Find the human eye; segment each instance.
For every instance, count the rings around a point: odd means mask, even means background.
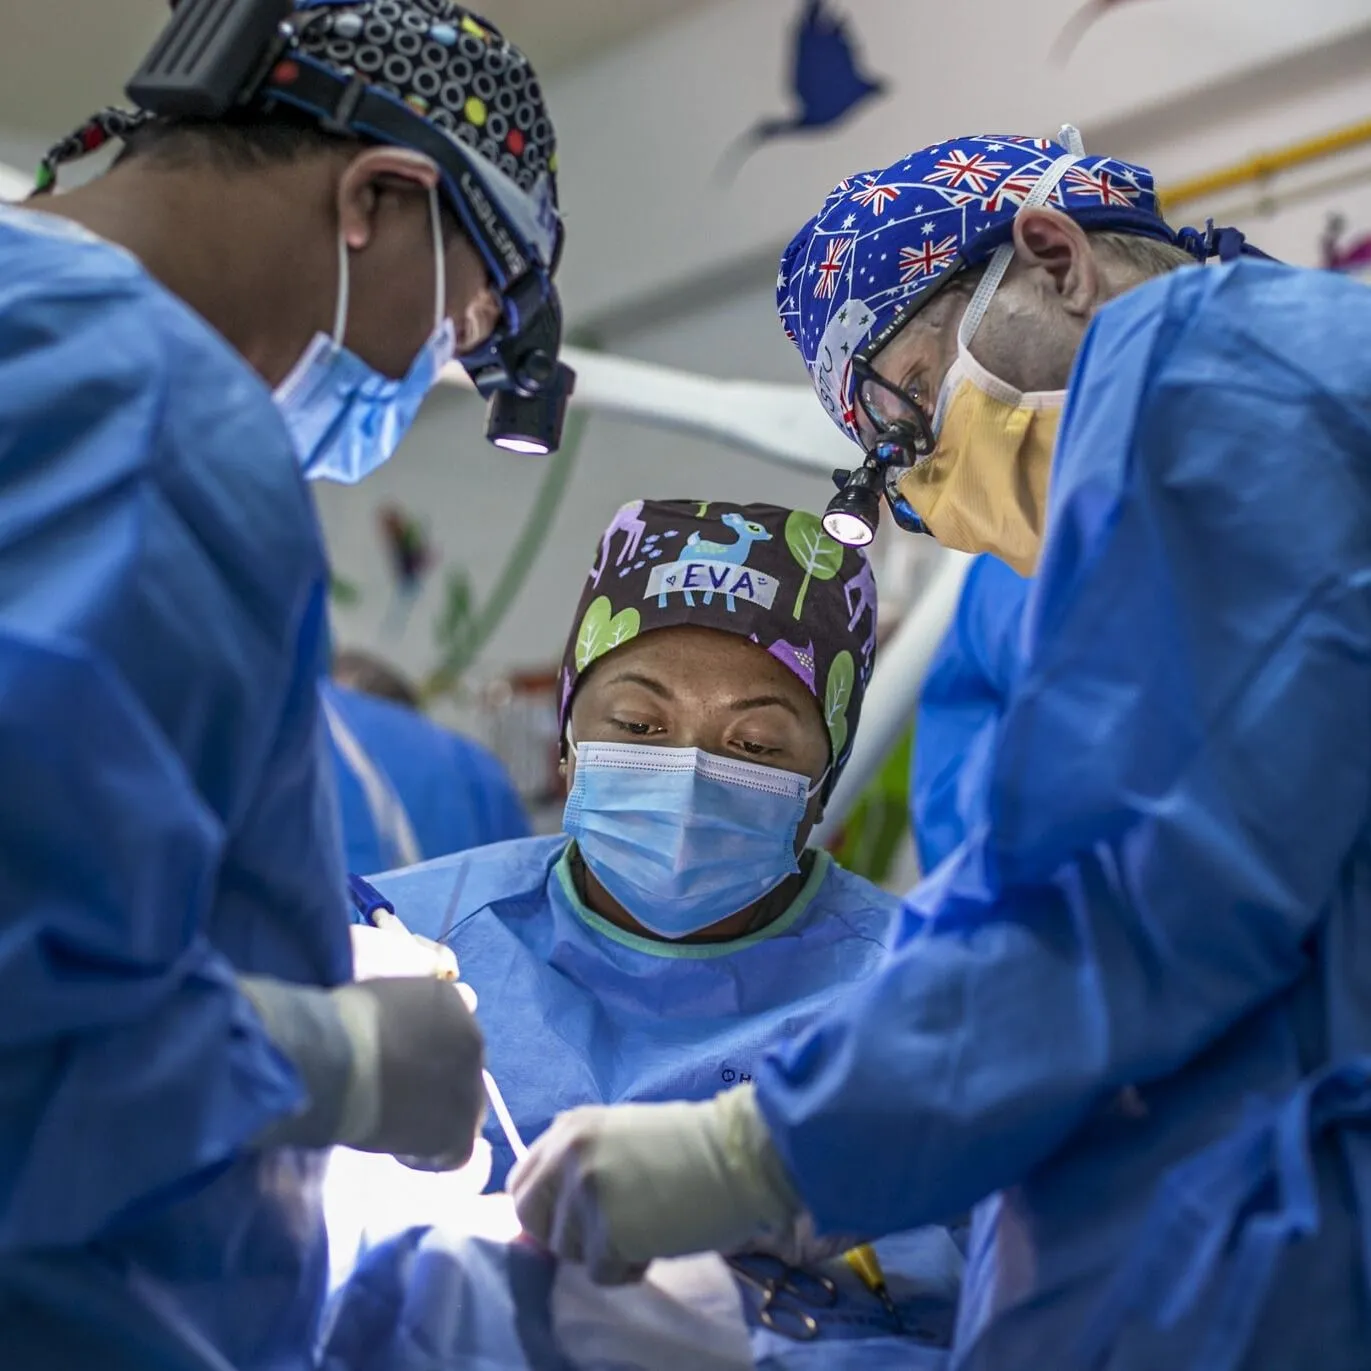
[[[921,363],[912,368],[905,374],[900,383],[900,389],[927,415],[930,411],[929,399],[928,368]]]
[[[646,737],[651,735],[655,729],[655,725],[643,720],[623,718],[611,718],[609,722],[615,731],[634,737]]]
[[[733,740],[732,745],[735,750],[748,757],[761,760],[783,756],[784,749],[753,739],[740,738]]]

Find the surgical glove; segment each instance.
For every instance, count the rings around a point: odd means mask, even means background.
[[[456,985],[459,994],[473,1014],[477,1007],[477,995],[471,987],[458,981],[459,969],[455,954],[449,947],[403,929],[374,927],[370,925],[354,924],[350,926],[355,979],[360,981],[388,977],[432,976]]]
[[[295,1146],[318,1148],[339,1144],[362,1151],[402,1155],[409,1164],[436,1170],[456,1169],[469,1160],[484,1109],[483,1050],[480,1030],[454,984],[427,977],[377,979],[326,990],[265,978],[243,977],[238,984],[261,1018],[268,1035],[301,1074],[309,1104],[297,1116],[277,1121],[255,1142],[262,1147]]]
[[[615,1285],[639,1278],[653,1259],[709,1251],[732,1251],[763,1232],[787,1230],[801,1209],[756,1104],[754,1086],[744,1085],[705,1102],[579,1108],[559,1116],[512,1172],[509,1184],[524,1231],[559,1257],[586,1264],[593,1281]]]
[[[381,977],[408,977],[429,975],[453,982],[460,972],[455,954],[446,946],[399,928],[382,928],[364,924],[351,924],[349,929],[353,953],[354,979],[365,980]]]

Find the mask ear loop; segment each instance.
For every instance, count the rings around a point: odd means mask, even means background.
[[[350,271],[347,245],[344,231],[340,221],[337,238],[338,254],[338,283],[332,341],[335,347],[342,347],[345,336],[349,305],[350,287]]]
[[[435,303],[434,334],[440,333],[447,321],[446,304],[447,300],[446,263],[442,235],[441,212],[437,185],[429,187],[430,216],[435,258]]]

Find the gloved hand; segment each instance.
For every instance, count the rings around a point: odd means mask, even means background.
[[[407,1161],[434,1170],[455,1169],[469,1160],[484,1108],[483,1049],[480,1031],[455,984],[427,977],[377,979],[326,990],[264,978],[240,978],[239,985],[258,1013],[270,1037],[301,1074],[310,1100],[302,1114],[276,1122],[257,1142],[260,1146],[347,1147],[404,1156]]]
[[[429,975],[451,981],[458,979],[459,971],[456,955],[449,947],[412,933],[402,927],[383,927],[354,923],[349,926],[353,955],[354,979],[363,980],[385,977]]]
[[[407,977],[432,976],[456,985],[463,1000],[473,1013],[477,1007],[477,996],[472,988],[458,981],[459,967],[455,953],[445,945],[412,933],[402,927],[377,927],[367,924],[352,924],[349,929],[353,954],[354,979],[361,981],[387,977]]]
[[[709,1251],[732,1251],[766,1230],[782,1230],[791,1225],[801,1209],[756,1105],[754,1086],[744,1085],[705,1102],[580,1108],[559,1116],[511,1173],[509,1187],[525,1231],[557,1256],[586,1264],[593,1281],[614,1285],[640,1278],[651,1259]]]

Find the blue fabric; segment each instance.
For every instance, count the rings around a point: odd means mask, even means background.
[[[911,770],[911,818],[921,872],[930,873],[966,836],[966,816],[974,806],[974,797],[963,795],[962,779],[978,774],[971,760],[977,747],[993,743],[994,728],[1010,690],[1029,582],[995,557],[984,555],[971,562],[953,623],[931,664],[920,697]]]
[[[1289,1110],[1314,1072],[1340,1072],[1371,1048],[1371,848],[1371,466],[1371,298],[1360,284],[1320,273],[1245,262],[1171,274],[1108,304],[1087,332],[1071,382],[1053,473],[1045,548],[1025,612],[1022,660],[992,745],[978,754],[965,842],[908,899],[909,936],[879,978],[850,996],[839,1013],[769,1058],[758,1075],[761,1106],[798,1187],[826,1228],[913,1227],[980,1200],[960,1318],[958,1368],[1053,1368],[1100,1309],[1111,1279],[1176,1193],[1177,1169],[1249,1125],[1253,1100]],[[1272,1283],[1239,1291],[1256,1310],[1231,1309],[1222,1291],[1247,1227],[1273,1204],[1269,1184],[1248,1211],[1187,1224],[1165,1261],[1201,1270],[1217,1222],[1235,1230],[1216,1258],[1216,1275],[1168,1328],[1149,1315],[1126,1320],[1108,1349],[1109,1371],[1184,1366],[1216,1331],[1254,1329],[1233,1360],[1246,1371],[1302,1365],[1364,1367],[1371,1331],[1366,1283],[1371,1160],[1366,1124],[1338,1119],[1311,1136],[1310,1162],[1318,1231],[1280,1252]]]
[[[477,846],[524,837],[531,832],[528,817],[502,762],[480,744],[443,728],[407,707],[330,683],[325,685],[324,693],[377,769],[389,780],[404,807],[424,858],[432,858]],[[337,778],[347,870],[368,875],[394,865],[360,782],[334,743],[332,747]]]
[[[458,958],[463,979],[477,994],[489,1065],[527,1144],[541,1134],[557,1113],[577,1105],[710,1097],[723,1088],[751,1078],[768,1049],[816,1020],[838,987],[869,978],[885,956],[899,901],[819,855],[803,892],[785,915],[760,933],[724,944],[672,944],[625,933],[587,910],[575,893],[564,858],[568,840],[554,835],[474,850],[375,878],[374,883],[412,932],[448,943]],[[495,1119],[487,1115],[484,1131],[494,1150],[492,1189],[501,1189],[513,1158]]]
[[[585,1371],[586,1361],[573,1361],[559,1346],[554,1315],[556,1263],[528,1246],[498,1244],[415,1228],[368,1252],[336,1304],[324,1343],[320,1371]],[[752,1350],[757,1371],[873,1371],[899,1367],[912,1371],[944,1371],[948,1354],[930,1341],[947,1335],[952,1301],[927,1297],[902,1298],[900,1281],[892,1279],[892,1292],[907,1323],[905,1337],[884,1333],[884,1317],[869,1296],[844,1288],[833,1311],[822,1311],[824,1333],[813,1342],[796,1342],[749,1319]],[[637,1361],[620,1371],[650,1370]]]
[[[836,992],[873,977],[885,957],[900,903],[820,854],[802,893],[783,917],[761,933],[724,944],[666,944],[622,932],[584,908],[570,881],[566,838],[558,836],[491,846],[374,879],[411,931],[448,942],[477,996],[490,1066],[525,1142],[532,1142],[560,1111],[583,1104],[705,1098],[753,1076],[766,1051],[818,1020]],[[492,1316],[479,1320],[474,1290],[497,1270],[487,1245],[429,1234],[378,1248],[343,1293],[327,1371],[452,1371],[468,1366],[542,1367],[535,1329],[551,1327],[546,1290],[523,1269],[527,1257],[515,1250],[484,1297]],[[824,1329],[832,1360],[817,1363],[811,1350],[752,1329],[758,1365],[774,1368],[825,1365],[882,1368],[896,1364],[939,1369],[944,1364],[962,1266],[960,1253],[941,1229],[884,1238],[877,1247],[907,1332],[897,1336],[876,1300],[855,1281]],[[513,1158],[497,1122],[488,1115],[484,1132],[493,1149],[492,1189],[501,1189]]]
[[[369,1252],[337,1301],[323,1347],[320,1371],[578,1371],[557,1348],[553,1329],[552,1298],[556,1262],[528,1246],[449,1237],[439,1230],[413,1229]]]
[[[326,660],[325,565],[314,515],[271,395],[224,342],[122,253],[45,217],[3,208],[0,223],[0,764],[0,1182],[0,1359],[9,1368],[116,1365],[121,1354],[148,1368],[209,1366],[212,1349],[239,1371],[305,1367],[326,1274],[313,1154],[241,1155],[247,1140],[300,1102],[300,1084],[234,986],[236,970],[332,985],[351,974],[337,822],[316,690]]]

